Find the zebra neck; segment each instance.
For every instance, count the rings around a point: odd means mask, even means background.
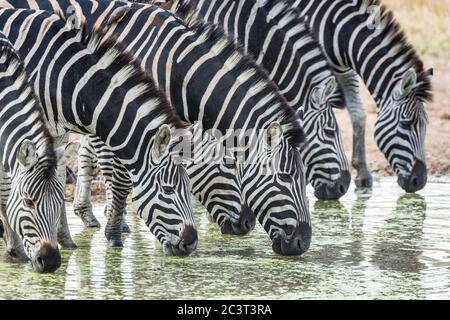
[[[1,102],[0,107],[0,147],[2,151],[2,165],[9,171],[14,172],[18,167],[18,162],[16,158],[19,149],[22,143],[26,140],[31,141],[36,148],[38,157],[42,167],[55,165],[55,156],[53,148],[53,141],[48,131],[41,107],[36,100],[23,67],[11,44],[2,41],[1,45],[0,62],[0,98]],[[4,48],[5,45],[11,46],[10,48]]]
[[[165,97],[152,85],[151,81],[130,56],[124,54],[113,42],[103,43],[94,35],[80,42],[79,33],[68,30],[63,22],[53,15],[27,10],[1,9],[0,14],[0,26],[9,25],[7,35],[17,50],[29,74],[34,74],[35,92],[52,126],[61,127],[67,130],[99,136],[130,172],[137,172],[148,164],[150,156],[149,151],[156,133],[163,123],[179,127],[180,125],[171,108],[165,101]],[[30,24],[38,30],[46,29],[35,37],[26,37]],[[22,30],[23,35],[19,36],[16,30]],[[59,85],[50,85],[52,80]]]
[[[251,54],[259,65],[263,66],[268,72],[269,78],[277,84],[281,92],[291,106],[297,109],[302,105],[307,107],[309,92],[312,87],[310,83],[316,83],[332,75],[332,71],[327,62],[318,42],[312,36],[297,11],[292,10],[287,1],[276,2],[270,1],[266,3],[257,1],[239,2],[228,0],[221,1],[199,0],[190,0],[189,3],[196,7],[203,19],[212,23],[219,23],[227,34],[241,43],[246,54]]]
[[[308,21],[311,28],[325,48],[329,58],[339,72],[344,72],[351,69],[357,72],[364,82],[379,107],[389,100],[392,92],[399,79],[403,78],[404,74],[415,64],[414,55],[407,42],[404,34],[396,23],[391,13],[376,0],[357,0],[353,1],[333,0],[314,1],[302,0],[296,0],[294,4]]]

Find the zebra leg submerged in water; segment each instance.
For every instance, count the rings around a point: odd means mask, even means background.
[[[61,158],[58,162],[57,167],[57,172],[59,180],[66,186],[67,174],[66,166],[69,161],[75,157],[80,146],[78,142],[73,143],[69,143],[69,134],[63,134],[62,136],[54,137],[55,143],[59,150],[65,150],[61,154]],[[77,248],[76,244],[72,239],[68,225],[67,219],[67,215],[65,203],[64,202],[61,208],[60,221],[58,228],[58,235],[57,233],[58,242],[62,248],[71,249]]]
[[[99,228],[100,224],[94,215],[92,210],[91,195],[91,184],[94,178],[94,171],[96,170],[98,162],[97,157],[93,148],[89,142],[89,136],[85,135],[81,137],[80,144],[80,148],[78,154],[78,167],[77,180],[73,205],[75,214],[80,217],[86,227]]]
[[[345,73],[336,73],[336,76],[343,90],[346,103],[346,107],[350,115],[353,129],[353,141],[352,166],[357,170],[357,174],[355,181],[356,186],[360,188],[371,188],[373,183],[372,176],[368,168],[366,157],[365,135],[366,123],[366,115],[360,95],[359,82],[359,76],[352,70]]]
[[[91,135],[85,135],[81,137],[80,144],[81,144],[78,155],[78,180],[75,193],[74,202],[74,208],[75,214],[81,218],[86,227],[101,227],[99,223],[92,211],[91,194],[91,184],[94,178],[94,173],[99,163],[101,172],[105,180],[106,199],[106,203],[104,212],[106,217],[113,217],[112,210],[123,210],[122,217],[123,215],[121,232],[126,233],[132,232],[126,222],[126,202],[128,195],[132,189],[132,185],[129,175],[126,170],[114,156],[112,152],[102,149],[104,145],[99,138]]]
[[[130,177],[126,169],[114,155],[111,151],[110,152],[99,138],[91,135],[86,135],[81,138],[81,145],[78,158],[79,168],[79,179],[77,187],[73,206],[77,208],[76,213],[80,216],[87,227],[95,227],[100,225],[92,212],[91,196],[91,182],[93,178],[94,171],[97,166],[97,162],[100,164],[101,172],[105,180],[106,198],[105,215],[108,219],[108,224],[105,230],[106,235],[109,240],[117,238],[111,234],[117,232],[129,233],[130,229],[126,222],[126,202],[128,195],[132,189]],[[111,244],[115,243],[112,240]]]

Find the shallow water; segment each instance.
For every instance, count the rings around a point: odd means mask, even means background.
[[[285,258],[276,256],[271,249],[269,238],[259,226],[248,236],[241,238],[221,235],[217,227],[208,221],[201,206],[196,208],[199,233],[199,245],[197,251],[189,258],[165,257],[144,224],[133,214],[129,214],[128,221],[134,233],[125,237],[123,250],[109,249],[102,230],[84,230],[81,221],[74,215],[70,206],[68,213],[72,234],[79,247],[76,251],[64,250],[62,254],[63,266],[54,274],[41,275],[31,272],[31,265],[14,265],[0,262],[0,298],[5,299],[105,299],[230,298],[281,298],[285,299],[312,298],[428,298],[450,298],[450,179],[434,179],[418,195],[405,195],[391,177],[376,182],[372,192],[351,192],[339,202],[316,202],[309,188],[311,208],[313,219],[313,240],[310,250],[300,258]],[[100,221],[105,226],[105,220],[102,214],[103,204],[94,206]],[[1,241],[0,252],[4,252],[4,245]]]

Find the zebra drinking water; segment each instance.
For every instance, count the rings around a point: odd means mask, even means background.
[[[395,21],[393,13],[381,4],[380,0],[296,0],[292,6],[299,9],[309,24],[311,29],[324,48],[326,54],[335,69],[340,83],[343,89],[348,110],[351,116],[353,128],[353,155],[352,164],[358,172],[356,184],[363,187],[372,187],[372,178],[367,166],[365,150],[365,124],[366,118],[359,91],[359,75],[376,101],[378,113],[375,129],[375,139],[379,148],[383,153],[398,177],[398,183],[406,192],[416,192],[425,186],[427,179],[425,152],[425,138],[428,121],[426,105],[432,98],[431,85],[433,70],[425,70],[424,65],[407,39],[399,24]]]
[[[255,152],[261,155],[260,167],[274,158],[282,159],[278,173],[249,180],[250,174],[263,171],[251,166],[236,165],[236,183],[247,183],[236,187],[241,191],[241,199],[233,204],[234,213],[228,213],[229,200],[211,197],[219,193],[206,192],[215,189],[203,190],[205,197],[195,194],[207,208],[214,207],[213,215],[226,217],[221,222],[229,220],[236,224],[241,224],[233,216],[239,216],[243,202],[249,206],[272,239],[274,251],[283,254],[302,254],[309,246],[311,235],[310,217],[305,195],[304,169],[297,154],[304,141],[303,130],[295,112],[278,93],[263,71],[220,32],[211,25],[196,23],[187,25],[171,14],[155,6],[137,4],[129,6],[121,2],[99,1],[39,1],[39,8],[61,12],[70,11],[69,20],[75,15],[75,22],[86,22],[89,28],[99,25],[108,25],[108,35],[115,35],[142,60],[142,64],[166,92],[180,114],[191,122],[199,120],[203,129],[216,128],[223,132],[230,128],[246,130],[254,128],[258,135]],[[27,1],[1,1],[3,5],[28,6]],[[204,176],[204,171],[198,170],[199,177]],[[224,188],[222,183],[214,186]],[[212,168],[206,164],[204,169]],[[214,170],[221,166],[214,165]],[[217,182],[224,182],[218,178]]]
[[[99,136],[126,168],[130,174],[133,185],[133,201],[136,211],[162,245],[166,254],[187,255],[196,249],[197,239],[190,195],[189,181],[181,151],[190,150],[190,134],[162,93],[155,87],[154,83],[141,68],[138,62],[114,39],[106,38],[102,30],[89,30],[83,26],[76,31],[57,15],[42,11],[18,9],[0,9],[0,26],[15,47],[34,83],[36,93],[43,107],[53,135],[61,135],[68,130],[84,134],[91,134]],[[111,243],[121,242],[121,216],[108,217],[105,233]]]
[[[31,261],[33,269],[37,272],[52,272],[59,268],[61,261],[57,240],[57,236],[60,216],[60,208],[64,200],[64,188],[57,175],[57,162],[65,164],[72,154],[76,154],[77,144],[71,144],[63,153],[60,149],[55,152],[53,139],[48,131],[42,108],[35,96],[22,63],[12,45],[4,34],[0,31],[0,152],[1,156],[0,171],[0,178],[2,186],[0,197],[0,209],[5,228],[5,238],[8,254],[12,259],[20,260],[28,257]]]
[[[270,77],[278,86],[290,105],[301,112],[304,127],[308,143],[302,150],[302,158],[307,170],[306,177],[315,189],[315,196],[323,200],[336,200],[345,194],[351,181],[348,162],[342,144],[342,140],[332,107],[344,107],[343,96],[333,71],[319,44],[312,36],[309,29],[296,10],[290,8],[290,2],[270,0],[261,1],[251,0],[238,1],[230,0],[169,0],[162,3],[163,8],[169,9],[184,19],[194,16],[221,26],[227,34],[241,43],[246,53],[255,57],[258,63],[266,69]]]

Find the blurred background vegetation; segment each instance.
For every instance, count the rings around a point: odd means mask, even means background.
[[[450,58],[450,0],[382,0],[382,3],[394,11],[395,16],[398,20],[407,34],[411,42],[416,48],[420,55],[426,58],[439,57],[445,57]]]

